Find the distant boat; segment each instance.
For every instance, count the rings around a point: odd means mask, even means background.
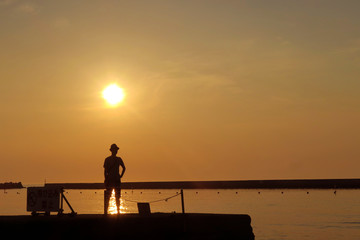
[[[0,189],[17,189],[24,188],[21,182],[16,182],[18,183],[12,182],[6,182],[4,183],[0,183]]]

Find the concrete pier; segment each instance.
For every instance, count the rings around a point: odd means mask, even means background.
[[[66,216],[39,216],[35,217],[29,216],[0,216],[0,232],[9,238],[22,239],[28,238],[37,239],[228,239],[253,240],[254,236],[251,225],[251,217],[247,215],[215,214],[180,214],[156,213],[149,216],[141,216],[137,214],[132,214],[110,215],[106,216],[100,215],[79,215],[74,217]]]
[[[360,189],[360,179],[297,179],[293,180],[253,180],[231,181],[189,181],[167,182],[123,182],[121,186],[122,189]],[[62,187],[66,189],[105,189],[104,183],[49,183],[44,186],[53,187]]]

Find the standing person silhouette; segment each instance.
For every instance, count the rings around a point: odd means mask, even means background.
[[[107,215],[110,197],[112,192],[114,188],[115,189],[115,193],[117,212],[119,215],[120,211],[120,204],[121,182],[121,178],[122,178],[124,174],[126,169],[123,160],[115,155],[118,153],[119,148],[116,144],[112,144],[110,148],[112,155],[106,158],[104,162],[104,172],[105,182],[104,180],[106,191],[105,189],[104,206],[104,211],[105,215]],[[120,165],[122,167],[122,171],[120,175],[119,170]]]

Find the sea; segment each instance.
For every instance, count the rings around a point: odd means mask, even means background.
[[[304,240],[308,239],[315,240],[360,240],[360,189],[353,190],[331,189],[324,190],[302,189],[293,190],[285,189],[268,190],[260,189],[245,190],[241,189],[217,189],[209,190],[195,189],[193,190],[184,190],[184,200],[185,212],[192,213],[249,214],[252,220],[251,224],[256,240]],[[126,189],[121,191],[121,213],[137,213],[137,202],[150,202],[151,212],[174,212],[178,213],[182,212],[180,190],[156,190],[142,189],[130,190]],[[104,210],[104,190],[65,190],[65,195],[73,208],[78,214],[102,214]],[[30,215],[31,213],[26,211],[26,189],[0,190],[0,216],[7,215]],[[111,214],[116,212],[114,195],[112,196],[109,210]],[[71,212],[65,203],[64,212]]]

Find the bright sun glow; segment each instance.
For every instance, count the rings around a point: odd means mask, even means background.
[[[115,106],[121,102],[122,102],[125,96],[123,89],[118,86],[115,84],[111,84],[104,89],[102,93],[103,98],[107,101],[107,103],[111,105],[111,106]]]
[[[115,194],[115,190],[112,190],[111,197],[110,196],[109,206],[108,210],[109,214],[113,215],[114,214],[118,214],[116,204]],[[120,213],[125,213],[126,211],[126,207],[124,207],[124,204],[122,199],[120,199]]]

